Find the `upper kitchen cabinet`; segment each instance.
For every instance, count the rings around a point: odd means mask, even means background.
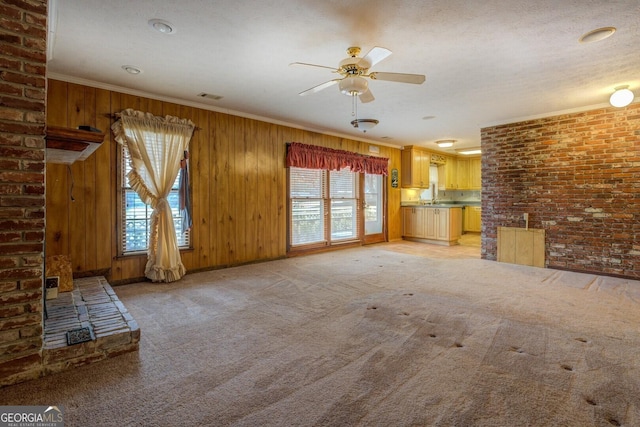
[[[430,153],[412,146],[407,146],[402,150],[401,161],[402,172],[401,175],[401,185],[405,188],[429,188],[430,184],[429,174],[430,162]]]
[[[469,179],[470,189],[475,190],[480,190],[482,186],[481,177],[481,157],[475,157],[470,159],[469,168]]]
[[[453,190],[481,190],[481,157],[459,157],[448,159],[442,175],[439,172],[439,179],[444,175],[446,181],[444,189]],[[439,182],[439,188],[443,190],[443,187]]]
[[[456,167],[456,189],[470,189],[470,158],[457,158]]]
[[[444,158],[444,162],[438,165],[438,190],[448,190],[457,188],[456,171],[456,158],[449,156],[440,156]]]

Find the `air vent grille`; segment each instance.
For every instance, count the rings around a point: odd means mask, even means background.
[[[223,97],[218,95],[212,94],[210,94],[202,92],[197,95],[199,97],[214,100],[219,100],[223,98]]]

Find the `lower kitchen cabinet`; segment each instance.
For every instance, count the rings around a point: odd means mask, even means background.
[[[462,232],[462,209],[458,207],[447,207],[426,206],[422,207],[403,207],[403,237],[409,239],[418,239],[426,242],[453,245],[457,244]]]
[[[482,208],[478,206],[466,206],[464,212],[464,232],[481,232],[481,212]]]
[[[403,236],[423,238],[425,237],[425,224],[424,217],[425,211],[423,207],[402,207],[403,229]]]

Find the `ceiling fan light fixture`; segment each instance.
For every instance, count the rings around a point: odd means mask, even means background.
[[[435,143],[441,148],[448,148],[453,146],[456,141],[454,140],[440,140]]]
[[[351,125],[355,128],[361,130],[366,133],[367,131],[372,129],[374,127],[379,123],[379,121],[375,119],[356,119],[352,121],[351,120]]]
[[[622,108],[620,107],[625,107],[631,103],[634,99],[634,94],[630,89],[629,91],[629,86],[619,86],[615,88],[614,93],[610,97],[610,104],[615,107]]]
[[[358,76],[348,76],[339,81],[339,88],[342,93],[349,96],[358,96],[367,91],[368,87],[368,83],[366,79]]]

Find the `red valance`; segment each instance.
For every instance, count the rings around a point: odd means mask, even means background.
[[[377,157],[359,154],[351,152],[293,142],[287,145],[287,154],[286,163],[287,167],[297,167],[310,169],[339,170],[349,167],[352,172],[382,175],[388,175],[388,158]]]

